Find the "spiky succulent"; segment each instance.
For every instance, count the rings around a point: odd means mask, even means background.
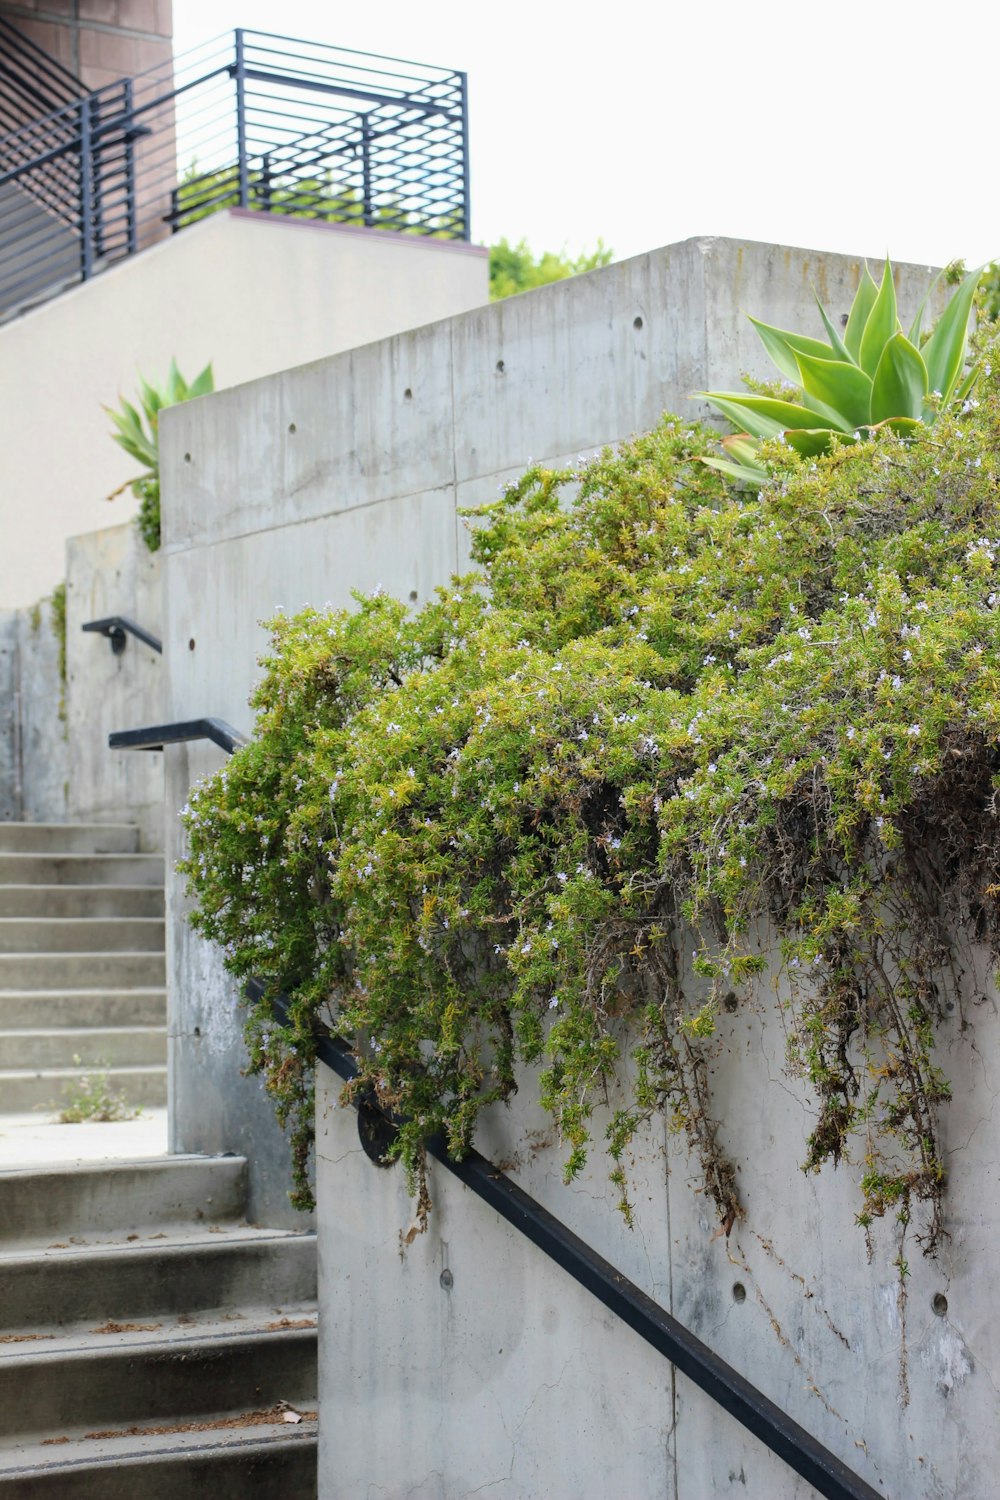
[[[723,392],[698,392],[738,430],[722,441],[728,457],[706,457],[705,463],[755,487],[768,477],[758,451],[760,441],[779,437],[805,457],[827,451],[834,440],[856,442],[883,425],[905,435],[934,422],[942,411],[967,399],[980,372],[977,365],[965,371],[969,319],[981,270],[966,275],[955,291],[926,341],[921,344],[921,324],[929,293],[925,296],[907,336],[898,321],[893,271],[887,257],[880,287],[865,268],[842,336],[817,297],[817,303],[830,342],[778,329],[750,317],[767,351],[784,378],[797,388],[785,399],[764,395]]]

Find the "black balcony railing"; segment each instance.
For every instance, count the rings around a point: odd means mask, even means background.
[[[463,73],[254,32],[238,31],[146,73],[67,102],[0,135],[0,317],[11,315],[220,209],[235,208],[442,238],[469,239],[467,88]]]

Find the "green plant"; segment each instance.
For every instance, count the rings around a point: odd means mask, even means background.
[[[120,410],[104,407],[114,426],[113,440],[132,457],[145,466],[145,472],[137,478],[127,482],[107,498],[112,499],[128,487],[140,502],[137,524],[149,551],[157,551],[160,545],[160,482],[158,428],[159,413],[165,408],[210,393],[215,389],[211,363],[189,384],[180,373],[176,361],[172,359],[165,387],[154,386],[139,376],[139,409],[120,397]]]
[[[141,1112],[129,1105],[123,1094],[112,1092],[105,1063],[98,1061],[94,1066],[101,1071],[88,1072],[73,1086],[68,1086],[64,1092],[66,1101],[58,1117],[60,1123],[73,1124],[87,1122],[120,1122],[135,1118]],[[74,1066],[81,1067],[81,1058],[74,1055]]]
[[[557,254],[548,251],[535,258],[525,239],[513,245],[504,237],[490,247],[489,270],[491,300],[500,300],[508,296],[606,266],[613,259],[613,252],[599,239],[594,252],[584,252],[574,258],[565,253]]]
[[[866,265],[842,337],[817,298],[829,342],[777,329],[751,318],[772,361],[795,389],[784,395],[702,392],[704,396],[738,431],[722,441],[728,457],[707,457],[706,463],[746,483],[759,486],[770,472],[759,451],[761,441],[780,440],[807,458],[826,451],[836,442],[852,443],[884,426],[905,437],[933,424],[944,410],[963,403],[970,395],[980,372],[975,365],[966,373],[967,329],[981,270],[965,275],[925,342],[920,339],[926,296],[907,337],[899,324],[891,263],[887,258],[880,287],[875,284]]]
[[[383,594],[358,600],[355,611],[279,617],[256,696],[256,738],[192,794],[185,816],[195,927],[222,946],[230,972],[265,984],[247,1020],[252,1066],[265,1074],[283,1117],[293,1122],[303,1192],[315,1034],[330,1028],[353,1045],[362,1088],[403,1119],[396,1147],[424,1209],[423,1142],[440,1129],[458,1155],[470,1144],[481,1112],[533,1078],[560,1132],[568,1177],[581,1171],[598,1109],[610,1108],[605,1144],[622,1206],[630,1139],[656,1115],[686,1138],[723,1226],[745,1210],[723,1142],[726,1101],[713,1095],[713,1062],[743,1006],[775,1006],[788,1039],[790,1067],[814,1101],[801,1159],[807,1171],[853,1161],[866,1231],[887,1214],[904,1226],[919,1208],[925,1250],[939,1244],[946,1173],[937,1120],[950,1095],[938,1043],[965,1014],[973,943],[1000,955],[1000,395],[994,346],[983,346],[978,396],[903,439],[889,426],[812,458],[772,444],[767,482],[749,496],[708,464],[714,433],[677,418],[576,470],[532,470],[476,516],[472,550],[481,573],[455,580],[417,613]],[[276,1025],[271,997],[290,996],[289,1023]]]

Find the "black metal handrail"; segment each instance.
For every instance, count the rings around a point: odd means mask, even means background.
[[[162,654],[162,644],[161,640],[127,617],[117,615],[84,623],[80,628],[85,632],[96,632],[109,639],[112,651],[116,655],[122,654],[127,647],[127,635],[131,634],[144,643],[157,653]]]
[[[141,750],[162,750],[165,745],[208,739],[230,754],[248,742],[247,737],[225,721],[216,717],[203,717],[196,719],[109,733],[108,744],[110,749]]]
[[[471,1149],[458,1161],[451,1156],[443,1134],[427,1139],[428,1153],[585,1288],[828,1500],[885,1500],[879,1493],[677,1320],[482,1155]],[[337,1037],[323,1035],[316,1040],[317,1057],[347,1082],[359,1072],[351,1050]],[[377,1110],[386,1125],[384,1142],[397,1124],[368,1097],[363,1104],[364,1116]],[[259,999],[266,993],[263,983],[251,979],[246,988],[249,999]],[[287,1023],[286,1000],[270,997],[279,1023]],[[367,1151],[368,1147],[359,1111],[359,1133]],[[370,1140],[371,1124],[364,1122]]]
[[[235,208],[453,239],[470,238],[467,85],[465,73],[243,30],[147,72],[53,107],[0,136],[0,317],[32,304],[74,279],[86,279],[123,257],[222,208]]]
[[[458,1161],[450,1155],[444,1135],[436,1134],[425,1143],[429,1154],[601,1302],[828,1500],[885,1500],[883,1496],[677,1320],[482,1155],[471,1149]],[[109,735],[111,748],[156,748],[181,740],[209,738],[231,752],[248,741],[224,721],[210,718]],[[357,1077],[358,1068],[350,1048],[336,1036],[322,1035],[316,1038],[317,1058],[347,1082]],[[378,1114],[389,1136],[398,1124],[369,1098],[364,1101],[364,1115]],[[268,992],[262,981],[251,979],[245,987],[248,998],[259,1001]],[[270,1002],[280,1023],[287,1024],[287,999],[271,995]],[[363,1117],[359,1112],[359,1134],[367,1152],[370,1143],[361,1132]]]

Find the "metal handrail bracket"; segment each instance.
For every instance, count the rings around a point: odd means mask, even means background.
[[[196,719],[134,729],[110,732],[108,739],[109,749],[150,751],[163,749],[165,745],[208,739],[230,754],[248,743],[247,737],[225,721],[216,717],[204,717]]]
[[[162,654],[162,641],[127,617],[117,615],[84,623],[81,628],[85,632],[96,632],[109,639],[113,653],[118,656],[125,650],[127,643],[127,634],[131,634],[144,643],[157,653]]]

